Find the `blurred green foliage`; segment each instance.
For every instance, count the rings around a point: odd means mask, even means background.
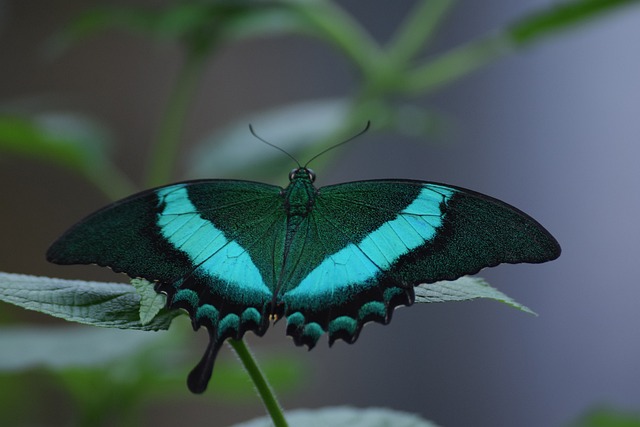
[[[590,411],[575,423],[570,426],[573,427],[640,427],[640,413],[631,413],[611,408],[598,408]]]
[[[228,154],[249,122],[258,123],[265,135],[299,158],[305,158],[358,131],[368,119],[373,122],[373,131],[388,130],[420,137],[433,132],[441,121],[438,114],[411,101],[451,84],[491,62],[576,25],[638,1],[632,0],[576,0],[564,2],[524,17],[497,30],[436,55],[423,56],[455,2],[451,0],[419,0],[388,42],[381,45],[348,13],[335,2],[313,0],[254,1],[169,1],[164,8],[152,10],[134,6],[104,7],[71,18],[69,25],[47,44],[59,56],[79,43],[91,43],[91,36],[112,29],[144,35],[155,42],[181,45],[185,60],[166,105],[158,140],[147,163],[146,187],[172,181],[184,123],[202,75],[220,47],[242,39],[283,34],[312,37],[340,52],[359,74],[354,90],[342,99],[316,100],[264,112],[260,117],[240,118],[226,130],[212,130],[212,135],[185,154],[187,168],[203,176],[223,162],[228,171],[282,170],[276,158],[252,155],[258,144],[245,150],[243,156]],[[105,426],[115,415],[118,425],[138,425],[137,412],[149,397],[170,397],[184,393],[184,356],[173,356],[169,348],[182,347],[182,335],[174,332],[126,344],[126,355],[105,361],[57,367],[44,363],[52,379],[48,386],[61,389],[76,407],[73,425]],[[74,171],[113,200],[134,192],[139,187],[118,168],[109,149],[109,124],[99,124],[77,112],[6,111],[0,109],[0,151],[51,162]],[[42,422],[22,415],[32,413],[47,396],[27,378],[40,363],[9,370],[5,365],[0,379],[0,400],[7,409],[0,412],[0,424],[19,426]],[[0,330],[0,347],[5,356],[5,348],[27,349],[46,360],[58,360],[47,347],[49,331],[34,326],[17,332],[6,327]],[[264,362],[266,373],[276,388],[289,388],[301,383],[301,363],[280,358]],[[228,395],[245,396],[252,386],[244,387],[237,364],[216,370],[212,383]],[[636,426],[637,420],[597,412],[579,426]],[[59,346],[69,349],[78,338],[76,328],[56,332]],[[99,347],[87,345],[82,353],[97,354]],[[100,338],[125,345],[121,337],[106,338],[95,332]],[[332,152],[321,159],[329,163]],[[292,110],[299,119],[291,122]]]

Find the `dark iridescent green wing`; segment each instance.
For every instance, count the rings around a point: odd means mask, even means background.
[[[188,385],[193,392],[202,392],[206,387],[217,351],[226,338],[240,338],[249,329],[261,336],[267,329],[270,315],[287,316],[287,331],[298,345],[314,346],[321,335],[328,331],[331,344],[337,337],[354,343],[365,321],[389,322],[394,307],[414,302],[414,285],[459,277],[504,262],[542,262],[559,257],[560,249],[554,238],[529,216],[502,202],[461,188],[415,181],[372,181],[343,184],[314,190],[311,172],[299,168],[286,190],[264,184],[241,181],[198,181],[176,184],[141,193],[104,208],[70,229],[48,250],[48,260],[61,264],[97,264],[157,282],[156,289],[168,294],[168,306],[188,309],[195,329],[204,324],[212,337],[205,356],[189,376]]]
[[[140,193],[106,207],[75,225],[53,244],[46,255],[49,260],[59,264],[96,264],[110,267],[115,271],[157,282],[156,290],[167,293],[169,308],[185,308],[190,314],[195,330],[204,324],[209,330],[211,342],[205,357],[189,377],[191,391],[202,392],[210,376],[215,356],[224,339],[231,337],[238,339],[249,329],[262,336],[269,325],[270,306],[283,250],[286,215],[279,187],[251,182],[204,180],[176,184]]]
[[[328,332],[330,343],[339,338],[349,342],[355,341],[363,324],[368,321],[389,323],[393,307],[414,302],[413,287],[418,284],[454,279],[500,263],[543,262],[559,257],[560,249],[554,238],[535,220],[515,208],[495,199],[464,189],[440,184],[400,180],[356,182],[321,188],[318,193],[314,208],[291,245],[292,257],[285,267],[287,282],[278,295],[288,319],[287,331],[298,345],[305,344],[312,347],[323,333]]]

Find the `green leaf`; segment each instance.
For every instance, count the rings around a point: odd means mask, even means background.
[[[53,328],[13,328],[0,331],[0,389],[16,382],[21,385],[11,390],[11,399],[16,394],[30,403],[30,406],[8,407],[6,394],[2,394],[5,411],[0,412],[0,425],[51,425],[32,417],[34,408],[41,408],[50,398],[52,391],[71,399],[74,408],[72,425],[95,426],[104,425],[106,419],[111,425],[135,426],[142,402],[155,398],[166,398],[185,393],[184,377],[193,360],[185,351],[183,335],[174,332],[154,333],[79,326]],[[57,380],[60,387],[52,389],[51,379]],[[37,391],[45,383],[43,391]],[[21,423],[8,422],[15,419]],[[189,366],[184,365],[188,359]]]
[[[343,120],[349,111],[350,104],[347,99],[337,98],[296,103],[243,118],[218,131],[206,139],[193,150],[189,157],[187,168],[191,177],[222,176],[262,167],[276,161],[291,163],[290,159],[279,151],[267,146],[251,135],[248,127],[251,123],[256,133],[294,156],[332,135],[339,131],[344,125]],[[304,162],[305,158],[298,161]]]
[[[148,325],[153,319],[166,305],[166,295],[156,292],[152,283],[144,279],[138,278],[131,280],[131,283],[141,298],[140,303],[140,321],[142,325]]]
[[[225,40],[234,41],[256,37],[273,36],[291,33],[305,33],[309,30],[307,23],[300,15],[295,13],[283,2],[282,4],[274,3],[260,7],[255,7],[242,14],[237,15],[232,21],[228,21],[223,34]]]
[[[453,281],[441,281],[429,284],[421,284],[415,287],[416,303],[432,303],[462,301],[473,300],[479,298],[486,298],[498,301],[525,312],[536,315],[532,310],[525,306],[520,304],[496,289],[492,287],[483,279],[478,277],[465,276]]]
[[[554,3],[553,6],[543,12],[535,13],[525,18],[508,28],[507,34],[513,42],[520,45],[524,45],[535,41],[539,38],[595,18],[607,12],[620,8],[620,7],[639,3],[639,0],[580,0],[578,1]]]
[[[437,427],[434,423],[425,420],[413,414],[381,408],[367,408],[363,409],[348,407],[332,407],[310,410],[297,410],[285,412],[285,416],[290,427],[323,427],[327,426],[338,427]],[[273,423],[269,417],[264,417],[237,424],[231,427],[272,427]]]
[[[406,77],[398,80],[398,90],[414,94],[418,92],[426,93],[445,86],[502,57],[556,32],[576,26],[605,13],[633,4],[638,4],[640,0],[575,0],[557,4],[545,10],[533,13],[508,26],[503,30],[473,41],[455,48],[432,59],[408,73]]]
[[[603,408],[591,411],[578,422],[571,424],[572,427],[640,427],[640,414],[636,413],[630,413],[612,409],[610,408]]]
[[[53,52],[61,52],[74,43],[106,30],[115,29],[137,33],[159,40],[173,40],[185,42],[191,52],[205,54],[218,42],[225,39],[238,39],[294,31],[304,31],[305,25],[299,15],[295,14],[288,8],[277,2],[233,1],[235,2],[183,2],[170,5],[163,9],[155,9],[135,7],[101,7],[93,9],[77,17],[51,42]]]
[[[117,283],[93,282],[4,273],[0,273],[0,300],[14,304],[27,309],[41,312],[70,321],[97,326],[141,330],[155,330],[168,329],[171,322],[180,312],[176,310],[164,309],[147,324],[142,324],[140,320],[140,296],[131,285]]]
[[[18,154],[42,158],[75,170],[82,171],[90,165],[94,167],[102,163],[107,156],[106,151],[109,142],[109,138],[105,130],[95,122],[79,115],[64,113],[39,114],[29,118],[6,115],[0,116],[0,149]]]
[[[75,42],[82,40],[104,31],[114,29],[143,34],[156,38],[177,39],[185,37],[189,33],[201,29],[209,17],[207,5],[195,3],[183,3],[170,6],[162,10],[158,10],[136,7],[98,7],[90,10],[74,18],[64,31],[59,34],[52,43],[56,50],[60,51],[66,49]]]
[[[112,329],[94,328],[81,326],[71,327],[10,327],[0,328],[0,371],[20,371],[40,367],[44,367],[55,370],[85,366],[100,366],[111,362],[116,359],[132,355],[156,342],[161,335],[138,331],[128,331]]]
[[[124,174],[110,162],[108,150],[111,140],[107,131],[95,121],[75,113],[44,113],[28,117],[4,114],[0,116],[0,151],[41,159],[78,172],[101,189],[108,196],[117,199],[133,192],[133,185]]]

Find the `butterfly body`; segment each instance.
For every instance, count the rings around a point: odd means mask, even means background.
[[[139,193],[96,212],[70,229],[51,246],[46,257],[58,264],[85,264],[94,263],[156,282],[156,290],[167,294],[168,307],[187,309],[195,329],[204,326],[209,330],[210,344],[204,357],[188,378],[190,390],[201,393],[206,387],[218,349],[227,338],[240,339],[249,329],[261,337],[273,319],[287,318],[287,332],[297,345],[315,346],[320,337],[327,332],[330,344],[339,339],[354,343],[366,321],[389,323],[394,307],[414,303],[414,285],[452,279],[501,263],[542,262],[556,258],[561,252],[556,240],[532,218],[503,202],[468,190],[442,184],[405,180],[362,181],[315,188],[313,172],[302,166],[291,172],[287,188],[247,181],[205,180],[179,183]]]

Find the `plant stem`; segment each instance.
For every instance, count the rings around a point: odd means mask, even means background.
[[[501,33],[476,40],[455,48],[443,54],[412,70],[398,86],[398,90],[406,93],[415,94],[419,93],[424,94],[451,83],[457,80],[504,55],[511,53],[515,48],[507,33]]]
[[[170,97],[168,105],[161,123],[157,142],[151,155],[151,161],[146,180],[146,187],[153,187],[165,184],[171,179],[172,171],[178,152],[181,134],[183,129],[186,115],[192,99],[193,94],[197,86],[206,56],[193,53],[188,53],[185,63],[180,71]]]
[[[113,164],[109,162],[105,162],[105,164],[101,167],[85,168],[84,172],[86,177],[104,193],[108,197],[114,201],[136,192],[137,188],[125,174]]]
[[[396,66],[405,67],[408,63],[420,50],[425,48],[428,42],[439,27],[447,13],[451,8],[455,1],[453,0],[423,0],[416,4],[412,10],[408,13],[405,20],[395,34],[393,39],[386,49],[387,61]]]
[[[367,31],[342,8],[332,2],[298,2],[296,6],[298,12],[317,30],[318,34],[342,50],[345,55],[353,61],[364,77],[374,68],[381,50],[376,42]]]
[[[273,422],[275,427],[287,427],[288,425],[284,416],[283,411],[270,385],[258,366],[254,358],[244,340],[236,340],[230,339],[228,341],[235,351],[240,359],[252,380]]]

